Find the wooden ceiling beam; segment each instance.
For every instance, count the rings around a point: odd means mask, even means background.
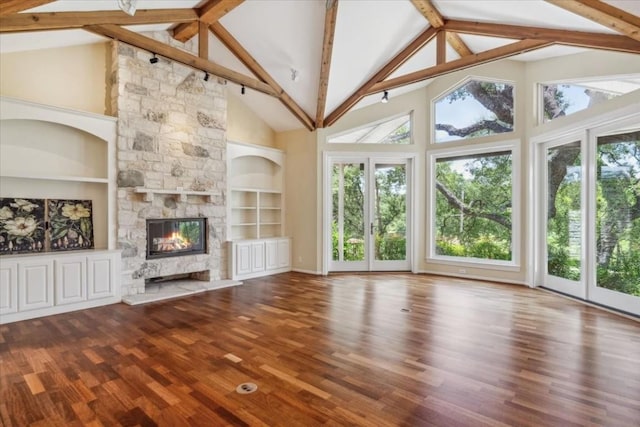
[[[484,23],[459,20],[447,20],[443,28],[448,31],[477,35],[509,38],[516,39],[530,39],[550,41],[560,44],[589,48],[611,50],[632,53],[640,53],[640,42],[628,37],[619,35],[589,32],[576,31],[524,26]]]
[[[240,84],[271,96],[279,96],[269,85],[217,64],[161,42],[115,25],[106,24],[104,25],[90,25],[82,28],[93,33],[117,40],[135,47],[149,51],[166,58],[193,68],[207,72],[211,74],[235,83]]]
[[[225,15],[243,2],[245,0],[210,0],[204,5],[196,10],[200,21],[208,25],[216,22]],[[173,38],[184,43],[189,40],[197,34],[198,34],[198,22],[179,24],[173,31]]]
[[[319,128],[323,127],[324,121],[324,111],[326,107],[326,103],[331,63],[332,54],[337,16],[338,2],[339,1],[335,0],[326,11],[325,15],[324,32],[323,45],[321,61],[321,66],[318,91],[318,99],[316,111],[316,126]]]
[[[445,21],[442,15],[432,3],[430,0],[411,0],[416,9],[427,19],[432,27],[436,28],[440,28],[444,26]],[[446,32],[446,40],[461,57],[473,54],[471,50],[461,38],[458,34],[451,32]]]
[[[198,22],[199,27],[198,34],[198,53],[200,58],[208,59],[209,33],[209,29],[207,24],[203,22]]]
[[[436,64],[441,64],[446,62],[446,32],[442,31],[439,31],[436,37]]]
[[[26,31],[40,31],[79,28],[89,25],[113,24],[118,25],[133,25],[167,23],[194,21],[198,19],[197,13],[192,9],[153,9],[149,10],[138,10],[133,17],[119,10],[91,12],[61,12],[39,13],[21,13],[0,18],[0,33],[8,33]]]
[[[388,77],[437,35],[438,30],[432,27],[430,27],[422,33],[377,72],[329,115],[324,119],[324,126],[330,126],[351,109],[359,101],[370,92],[370,90],[374,85]]]
[[[446,37],[447,41],[452,48],[462,57],[470,55],[474,53],[462,39],[459,34],[452,32],[446,32]]]
[[[0,4],[0,16],[5,16],[18,13],[23,11],[54,2],[56,0],[3,0]]]
[[[457,71],[496,60],[503,59],[515,55],[548,46],[554,43],[550,41],[534,40],[522,40],[511,44],[460,58],[443,64],[439,64],[432,67],[404,75],[393,79],[382,81],[372,86],[366,95],[369,95],[415,83]]]
[[[577,0],[573,1],[559,0],[546,0],[547,2],[581,16],[586,18],[636,40],[640,42],[640,17],[634,15],[615,7],[601,1],[591,0]]]
[[[284,106],[309,130],[314,130],[316,126],[312,119],[284,90],[275,80],[258,62],[219,22],[214,22],[209,27],[211,31],[255,76],[271,88],[274,92],[273,96],[277,97]]]

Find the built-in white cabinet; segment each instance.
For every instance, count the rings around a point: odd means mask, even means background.
[[[290,271],[291,265],[290,240],[289,237],[285,239],[277,239],[277,269],[281,269],[285,268]]]
[[[285,236],[284,187],[284,151],[249,144],[229,143],[227,152],[229,193],[228,214],[229,221],[228,236],[230,240],[229,269],[233,280],[252,278],[287,271],[291,269],[290,239]]]
[[[86,276],[87,266],[86,257],[77,256],[77,257],[67,257],[60,259],[54,261],[55,275],[55,283],[59,285],[55,289],[55,303],[59,305],[75,303],[83,301],[87,298]]]
[[[0,320],[2,315],[18,312],[18,263],[14,261],[0,262]]]
[[[0,324],[23,320],[119,302],[120,298],[118,285],[120,266],[120,251],[95,250],[97,251],[81,251],[70,253],[52,253],[32,255],[13,255],[0,257]]]
[[[54,305],[53,292],[53,261],[50,259],[38,257],[39,258],[24,260],[18,263],[18,311],[21,312],[43,308],[51,307]]]
[[[108,254],[95,253],[87,256],[87,296],[89,300],[94,300],[102,298],[108,298],[118,294],[116,287],[118,283],[119,259]]]
[[[229,267],[231,274],[233,280],[241,280],[290,271],[291,267],[290,258],[290,239],[286,237],[276,238],[249,240],[231,242],[230,247]]]
[[[91,200],[95,250],[12,255],[0,255],[0,324],[114,303],[120,301],[120,251],[115,250],[116,176],[115,154],[117,118],[61,108],[0,96],[0,198],[15,198]]]

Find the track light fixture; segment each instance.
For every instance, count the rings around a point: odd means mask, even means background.
[[[383,103],[388,103],[389,101],[388,91],[384,91],[384,93],[380,102]]]
[[[121,10],[128,14],[132,16],[134,16],[135,13],[137,8],[137,1],[139,0],[117,0],[118,5]]]
[[[208,81],[209,80],[209,76],[208,72],[205,72],[204,79],[204,81]]]
[[[291,68],[291,80],[294,82],[298,82],[300,78],[300,74],[299,71],[293,68]]]
[[[245,86],[243,85],[241,85],[241,94],[244,95],[245,93]]]
[[[153,53],[153,55],[149,60],[149,61],[151,64],[155,64],[158,63],[159,59],[157,57],[155,53]]]

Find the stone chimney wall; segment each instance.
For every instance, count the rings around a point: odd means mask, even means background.
[[[213,76],[204,82],[205,73],[159,57],[156,64],[150,64],[151,53],[119,42],[113,42],[110,77],[111,99],[111,113],[118,117],[117,168],[117,232],[118,246],[122,251],[122,296],[145,292],[145,279],[185,273],[195,273],[211,281],[227,278],[225,245],[226,237],[226,95],[224,82]],[[208,254],[146,261],[146,219],[206,217],[208,221]],[[146,201],[144,194],[134,192],[136,188],[164,190],[195,190],[215,193],[211,198],[189,194],[183,202],[178,195],[155,193],[152,201]],[[171,39],[167,32],[159,32],[146,35],[190,52],[197,52],[197,46],[190,42],[183,44]]]

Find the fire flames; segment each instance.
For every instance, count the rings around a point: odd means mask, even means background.
[[[158,251],[165,252],[175,251],[189,249],[194,245],[179,232],[174,232],[169,235],[165,237],[159,238],[154,238],[154,243]]]

